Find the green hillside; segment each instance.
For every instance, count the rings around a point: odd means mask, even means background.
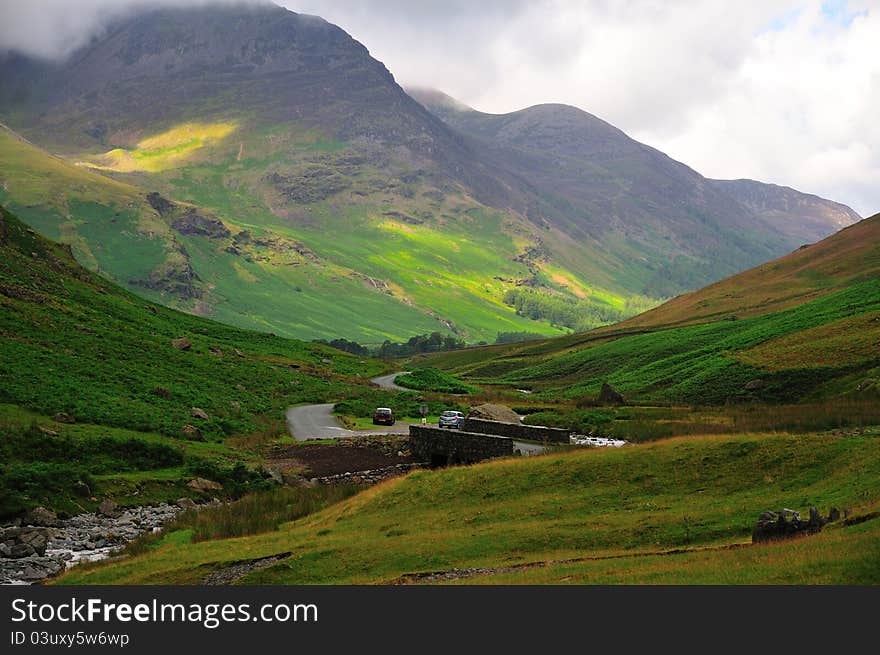
[[[283,435],[282,411],[292,404],[335,400],[368,391],[361,379],[381,372],[383,365],[373,360],[363,360],[334,349],[230,327],[153,304],[78,266],[67,248],[50,242],[0,207],[0,431],[3,435],[3,491],[11,494],[0,505],[3,514],[40,502],[64,504],[82,475],[121,473],[140,475],[140,480],[168,480],[173,485],[183,483],[182,465],[207,466],[217,458],[222,469],[254,459],[245,451],[236,452],[229,444],[251,435],[268,440]],[[184,350],[174,346],[174,341],[183,338],[190,344]],[[71,449],[84,453],[82,459],[71,460]],[[114,455],[115,443],[132,442]]]
[[[880,216],[875,216],[796,253],[677,299],[620,325],[555,340],[438,355],[419,363],[446,368],[472,382],[529,388],[541,392],[534,397],[587,403],[595,399],[603,383],[608,382],[632,401],[715,405],[733,401],[797,402],[843,396],[868,400],[878,398],[877,376],[880,370],[880,240],[876,239]]]
[[[422,471],[382,484],[316,514],[281,526],[278,530],[246,538],[187,543],[187,533],[172,533],[144,554],[118,562],[74,569],[59,581],[66,584],[197,584],[207,575],[235,563],[285,553],[280,561],[235,581],[239,584],[348,584],[418,582],[420,574],[443,573],[425,582],[467,581],[476,574],[481,582],[551,581],[653,583],[691,583],[876,584],[880,579],[877,506],[880,501],[880,442],[876,433],[844,437],[783,434],[681,439],[620,449],[600,449],[436,471]],[[765,508],[791,507],[805,513],[810,504],[826,513],[831,505],[871,520],[850,527],[838,522],[816,536],[779,545],[733,547],[749,543],[752,525]]]
[[[224,164],[210,168],[182,166],[175,158],[175,172],[188,182],[175,191],[202,207],[170,202],[177,209],[160,212],[147,201],[148,191],[52,156],[5,129],[0,129],[0,199],[30,224],[50,237],[71,245],[78,261],[151,300],[242,327],[308,338],[343,336],[374,344],[438,330],[448,333],[451,323],[425,308],[449,307],[469,333],[492,341],[498,331],[528,330],[558,335],[562,330],[518,316],[501,300],[508,285],[492,278],[500,273],[511,278],[529,274],[526,267],[514,261],[519,243],[499,229],[500,216],[475,209],[461,214],[461,224],[443,233],[382,214],[382,207],[337,216],[328,208],[320,229],[293,228],[243,196],[228,197],[203,179],[205,175],[222,188]],[[162,181],[137,177],[132,180],[152,189]],[[202,223],[185,220],[185,211],[193,211]],[[477,248],[475,235],[491,247]],[[261,169],[251,161],[256,178]],[[243,168],[233,157],[234,168]]]

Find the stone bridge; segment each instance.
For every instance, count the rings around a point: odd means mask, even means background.
[[[507,437],[420,425],[411,425],[409,429],[409,448],[418,461],[429,462],[432,467],[460,464],[470,464],[492,458],[513,455],[513,438]]]
[[[560,443],[570,444],[570,431],[565,429],[502,422],[471,418],[466,418],[462,426],[462,430],[473,433],[486,434],[507,437],[512,439],[541,442]]]

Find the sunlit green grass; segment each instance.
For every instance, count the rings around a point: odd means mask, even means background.
[[[748,543],[752,526],[764,509],[790,507],[805,513],[812,504],[826,514],[830,506],[861,512],[873,510],[880,501],[880,442],[875,437],[814,435],[749,434],[719,437],[690,437],[619,449],[600,449],[522,459],[513,459],[438,471],[422,471],[375,487],[319,513],[255,537],[159,548],[151,554],[86,570],[72,570],[61,582],[86,584],[127,583],[194,583],[207,573],[233,561],[285,552],[293,554],[278,564],[249,575],[241,582],[282,584],[391,582],[406,574],[478,567],[501,567],[574,558],[617,556]],[[865,574],[865,552],[857,539],[833,547],[839,562],[822,581],[848,581]],[[672,581],[724,582],[723,557],[706,554],[699,571],[678,570]],[[787,582],[810,583],[810,570],[795,567]],[[620,571],[621,562],[609,560],[603,572]],[[761,574],[741,579],[762,583]],[[823,541],[803,540],[821,550]],[[779,581],[778,575],[767,574],[767,582]],[[629,580],[611,575],[609,581]]]
[[[458,372],[473,381],[532,386],[545,390],[548,398],[561,396],[571,399],[594,398],[605,381],[632,400],[708,404],[722,404],[729,400],[795,401],[810,397],[822,397],[823,390],[836,380],[847,377],[854,388],[880,364],[880,351],[863,345],[844,358],[846,343],[836,344],[842,355],[818,360],[812,348],[787,349],[785,366],[770,366],[777,350],[770,346],[787,336],[790,342],[798,333],[856,317],[874,315],[880,307],[880,282],[872,280],[794,308],[758,317],[631,334],[624,330],[598,332],[592,342],[587,334],[579,338],[581,343],[570,346],[565,339],[476,352],[429,357],[426,362]],[[862,328],[853,336],[854,344],[880,343],[880,322],[861,320]],[[767,343],[767,370],[761,368],[760,345]],[[752,380],[761,380],[759,387],[749,390],[744,387]]]

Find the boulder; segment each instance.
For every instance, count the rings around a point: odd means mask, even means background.
[[[219,490],[223,488],[221,484],[207,479],[198,477],[191,480],[187,483],[187,486],[197,491],[203,492]]]
[[[508,423],[521,424],[519,416],[510,408],[502,405],[487,403],[479,406],[471,407],[466,418],[470,418]]]
[[[263,467],[262,473],[276,484],[281,485],[285,484],[284,478],[282,474],[278,469],[270,467]]]
[[[626,402],[624,396],[616,390],[609,384],[606,382],[603,383],[598,397],[598,401],[603,404],[625,404]]]
[[[103,516],[114,518],[121,514],[118,504],[109,499],[106,499],[98,505],[97,513]]]
[[[58,412],[53,416],[53,420],[60,423],[75,423],[75,418],[68,414],[64,412]]]
[[[243,358],[247,356],[243,353],[243,352],[238,349],[233,349],[233,353],[235,356]]]
[[[24,518],[24,523],[29,525],[47,527],[58,526],[58,518],[56,514],[42,506],[32,509],[28,511]]]
[[[236,401],[232,400],[234,401],[230,401],[230,407],[236,412],[241,412],[241,406],[240,402]]]
[[[49,541],[52,537],[52,531],[44,527],[12,527],[2,531],[3,546],[2,551],[4,557],[19,559],[33,555],[44,556]]]
[[[186,438],[193,439],[197,439],[201,438],[201,431],[197,427],[187,424],[182,427],[182,432]]]
[[[17,541],[11,548],[9,557],[13,559],[18,559],[34,555],[36,551],[32,546]]]
[[[747,391],[752,391],[757,390],[761,388],[765,385],[764,381],[760,379],[755,379],[748,382],[744,385],[743,389]]]
[[[209,420],[210,417],[208,415],[203,409],[196,407],[191,407],[190,413],[193,418],[197,418],[203,420]]]
[[[180,337],[172,340],[171,344],[175,348],[182,351],[187,351],[191,349],[192,345],[191,341],[186,337]]]
[[[218,357],[222,357],[223,355],[222,349],[217,345],[212,345],[210,346],[209,347],[209,351],[213,354]]]
[[[25,528],[20,531],[18,538],[18,542],[26,545],[32,549],[34,553],[40,556],[45,555],[46,547],[52,535],[51,531],[45,528],[35,528],[31,529]]]
[[[197,507],[196,503],[190,498],[183,497],[177,500],[176,503],[177,506],[184,510],[195,510]]]

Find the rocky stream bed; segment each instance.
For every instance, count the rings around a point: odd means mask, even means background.
[[[97,512],[80,514],[67,519],[59,519],[54,513],[39,507],[23,518],[0,526],[0,585],[33,584],[58,574],[80,562],[105,559],[143,533],[159,531],[165,524],[183,510],[181,506],[163,503],[158,505],[120,508],[111,503],[101,505]]]

